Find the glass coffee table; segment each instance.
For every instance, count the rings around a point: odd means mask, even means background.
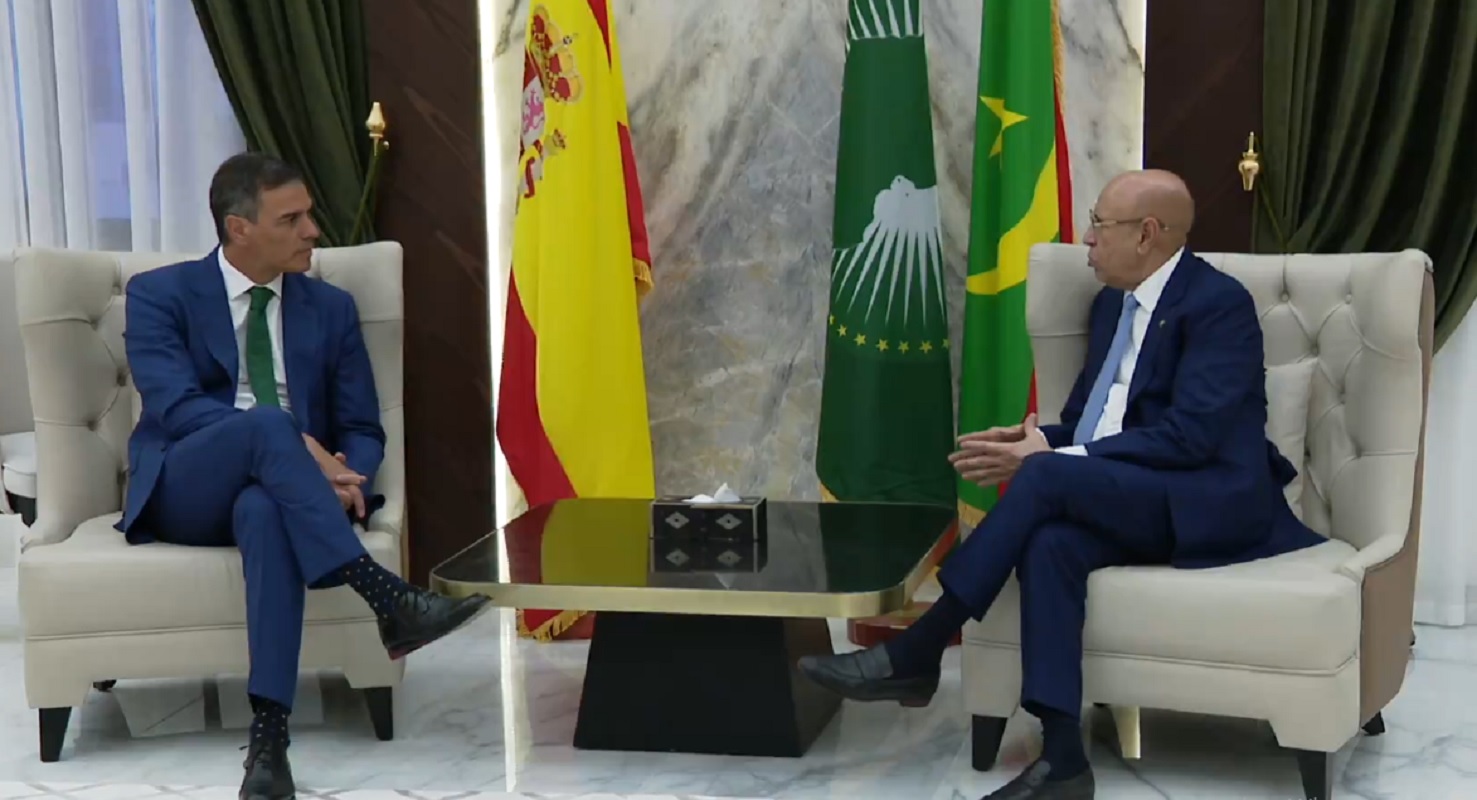
[[[486,593],[497,606],[528,609],[574,609],[597,612],[574,739],[580,749],[798,757],[804,753],[838,710],[841,699],[802,677],[794,665],[800,656],[833,653],[827,618],[870,618],[903,609],[956,538],[956,511],[949,507],[886,503],[767,502],[767,535],[760,540],[721,542],[653,536],[651,500],[577,499],[534,508],[432,570],[431,588],[455,596]]]

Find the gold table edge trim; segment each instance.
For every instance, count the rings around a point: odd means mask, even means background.
[[[956,538],[947,528],[899,584],[869,592],[835,593],[755,591],[639,586],[593,586],[528,584],[447,580],[431,569],[430,589],[459,599],[480,593],[490,597],[494,606],[527,609],[577,609],[585,611],[664,613],[703,615],[857,619],[880,616],[903,610]]]

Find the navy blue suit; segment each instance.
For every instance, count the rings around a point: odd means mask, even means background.
[[[248,691],[291,707],[295,688],[306,589],[336,585],[338,568],[365,554],[347,514],[301,438],[306,432],[331,452],[344,452],[348,467],[372,480],[382,460],[385,440],[370,363],[352,296],[334,286],[296,273],[282,276],[282,349],[292,413],[274,407],[236,408],[239,366],[237,341],[217,254],[139,274],[127,283],[125,343],[128,363],[143,406],[129,443],[129,484],[120,527],[132,545],[158,541],[184,545],[239,547],[243,558],[251,668]]]
[[[1121,432],[1086,444],[1087,457],[1049,452],[1027,457],[998,503],[939,571],[940,583],[981,618],[1014,570],[1021,585],[1023,702],[1029,711],[1041,706],[1076,715],[1081,707],[1081,639],[1088,575],[1095,569],[1113,565],[1164,564],[1188,568],[1217,566],[1289,552],[1324,541],[1293,516],[1282,490],[1298,473],[1267,439],[1263,336],[1251,296],[1241,284],[1187,251],[1174,269],[1152,314],[1129,387]],[[1053,448],[1069,445],[1117,327],[1125,293],[1106,287],[1093,300],[1087,360],[1062,410],[1061,423],[1040,428]]]

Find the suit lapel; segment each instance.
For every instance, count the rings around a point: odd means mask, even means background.
[[[1162,344],[1167,326],[1165,321],[1185,295],[1188,288],[1195,278],[1194,272],[1199,265],[1187,249],[1181,258],[1164,289],[1152,315],[1136,363],[1128,395],[1127,402],[1132,403],[1152,376],[1154,361]]]
[[[239,379],[239,356],[234,328],[223,276],[220,269],[217,253],[213,250],[208,256],[195,264],[188,272],[192,290],[200,302],[191,307],[191,317],[204,338],[206,346],[210,353],[231,378],[233,387]]]
[[[306,423],[317,386],[317,376],[319,329],[317,314],[307,297],[306,277],[296,274],[286,274],[283,283],[282,312],[283,348],[288,392],[298,419]]]

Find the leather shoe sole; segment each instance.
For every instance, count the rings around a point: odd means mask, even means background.
[[[399,660],[420,649],[463,628],[492,608],[491,599],[484,596],[478,595],[463,600],[449,617],[450,624],[443,630],[427,637],[416,639],[405,639],[392,642],[386,646],[391,660]]]
[[[867,679],[839,672],[833,668],[832,657],[805,656],[799,660],[798,667],[805,676],[815,683],[847,699],[862,702],[895,701],[906,707],[923,707],[928,705],[937,690],[940,676],[938,672],[906,678]]]

